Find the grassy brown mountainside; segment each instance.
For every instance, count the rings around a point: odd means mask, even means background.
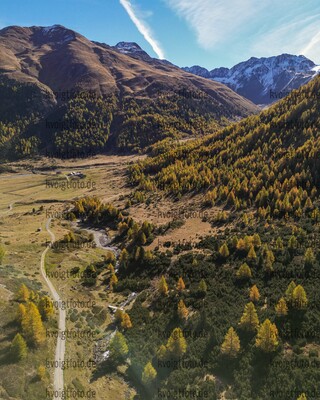
[[[0,31],[0,43],[1,55],[0,68],[2,73],[20,82],[31,82],[46,85],[48,90],[70,90],[76,87],[82,90],[94,90],[103,95],[114,93],[147,97],[157,94],[158,90],[172,90],[176,88],[180,88],[179,84],[189,90],[201,90],[224,105],[234,106],[236,115],[242,116],[255,111],[255,106],[223,85],[200,78],[196,78],[191,74],[187,73],[176,67],[164,64],[160,61],[152,59],[150,63],[143,62],[123,54],[104,44],[93,43],[81,35],[61,26],[56,26],[48,30],[38,27],[25,28],[17,27],[9,27]]]
[[[87,112],[105,114],[105,118],[100,121],[103,126],[101,132],[91,132],[85,140],[80,132],[79,142],[97,148],[96,143],[100,141],[99,150],[105,145],[109,136],[114,136],[112,144],[118,147],[142,147],[177,132],[189,134],[203,133],[203,124],[213,129],[225,124],[227,120],[235,120],[257,112],[257,107],[222,84],[204,79],[185,72],[169,63],[150,58],[148,61],[133,58],[105,44],[90,41],[81,35],[59,25],[47,28],[11,26],[0,30],[0,74],[1,94],[0,120],[7,124],[18,119],[27,119],[19,129],[15,126],[15,135],[6,135],[5,143],[14,136],[21,135],[29,143],[15,143],[15,148],[19,147],[23,155],[30,153],[31,148],[36,151],[50,144],[56,149],[64,150],[66,146],[62,146],[56,136],[70,137],[70,141],[75,141],[74,129],[64,127],[63,132],[48,130],[42,119],[51,117],[51,122],[70,120],[70,114],[83,125],[89,124]],[[62,95],[71,91],[91,93],[91,98],[84,100],[76,99],[66,102]],[[100,136],[95,138],[95,144],[90,143],[90,134]],[[138,136],[149,136],[147,141]],[[74,109],[82,111],[75,116]],[[165,119],[166,124],[161,121],[161,115]],[[152,127],[142,126],[151,123]],[[94,92],[95,100],[91,99]]]

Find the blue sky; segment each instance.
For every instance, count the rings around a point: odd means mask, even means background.
[[[44,0],[0,0],[0,27],[11,25],[30,26],[34,25],[47,26],[58,24],[64,25],[81,33],[90,39],[113,45],[120,41],[135,41],[151,55],[155,57],[163,57],[180,66],[200,65],[210,69],[221,66],[230,67],[253,56],[259,57],[277,55],[282,53],[303,54],[320,65],[320,0]]]

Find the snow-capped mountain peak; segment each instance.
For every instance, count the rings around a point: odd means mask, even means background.
[[[131,56],[135,58],[138,58],[146,61],[151,60],[151,58],[137,43],[133,42],[120,42],[113,48],[115,49],[121,53],[124,54]]]
[[[143,51],[142,49],[137,43],[133,42],[120,42],[114,47],[117,48],[121,53],[128,54],[128,53],[130,54]]]
[[[187,71],[225,84],[238,93],[257,104],[269,104],[281,98],[283,93],[287,93],[297,88],[311,80],[320,71],[320,67],[316,66],[314,62],[301,55],[282,54],[282,55],[265,58],[260,58],[252,57],[248,60],[240,63],[231,68],[217,68],[210,71],[198,66],[183,69]]]
[[[45,42],[57,44],[61,45],[71,41],[75,39],[76,35],[77,34],[73,31],[61,25],[56,24],[51,26],[45,27],[32,27],[36,29],[35,30],[38,41],[39,39],[41,42]]]

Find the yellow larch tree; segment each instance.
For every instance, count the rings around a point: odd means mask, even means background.
[[[292,296],[292,303],[294,307],[295,308],[299,310],[305,309],[307,307],[308,301],[306,293],[302,285],[297,285],[293,291]]]
[[[245,305],[244,311],[239,323],[240,327],[245,330],[250,331],[254,331],[258,328],[259,324],[259,321],[256,309],[253,303],[251,302]]]
[[[187,319],[189,313],[188,309],[183,301],[184,300],[180,300],[178,304],[178,315],[181,320],[183,320]]]
[[[253,302],[258,302],[260,298],[260,294],[258,289],[256,285],[253,285],[250,290],[250,300]]]
[[[42,322],[40,313],[37,307],[34,303],[31,302],[27,304],[26,313],[22,320],[22,326],[23,334],[27,341],[33,345],[40,346],[45,340],[45,329]]]
[[[163,295],[168,295],[169,289],[168,291],[168,286],[166,280],[164,276],[162,276],[159,282],[159,287],[158,285],[159,292]]]
[[[182,277],[180,277],[177,284],[177,289],[180,293],[181,292],[185,289],[185,284]]]
[[[286,301],[282,296],[277,304],[276,303],[275,309],[277,316],[282,317],[282,316],[286,316],[288,313],[288,309]]]
[[[184,339],[183,331],[179,328],[175,328],[172,332],[169,338],[166,346],[168,351],[173,357],[177,357],[178,358],[180,357],[186,352],[187,348],[187,343],[185,337]]]
[[[278,340],[278,331],[276,325],[272,323],[269,319],[266,319],[260,327],[259,327],[256,339],[255,345],[265,352],[269,353],[275,351],[279,343]]]
[[[221,352],[226,355],[232,357],[236,357],[240,349],[240,341],[238,336],[236,332],[233,327],[230,327],[228,331],[225,336],[224,341],[221,346]]]

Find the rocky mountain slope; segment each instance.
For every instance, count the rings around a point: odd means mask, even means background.
[[[217,68],[210,71],[204,68],[197,66],[183,68],[185,71],[223,83],[239,94],[249,99],[256,104],[260,104],[264,105],[272,103],[286,96],[291,90],[299,88],[300,86],[309,82],[316,75],[320,68],[312,61],[301,55],[299,56],[285,54],[267,58],[259,58],[253,57],[246,61],[238,64],[231,68]]]

